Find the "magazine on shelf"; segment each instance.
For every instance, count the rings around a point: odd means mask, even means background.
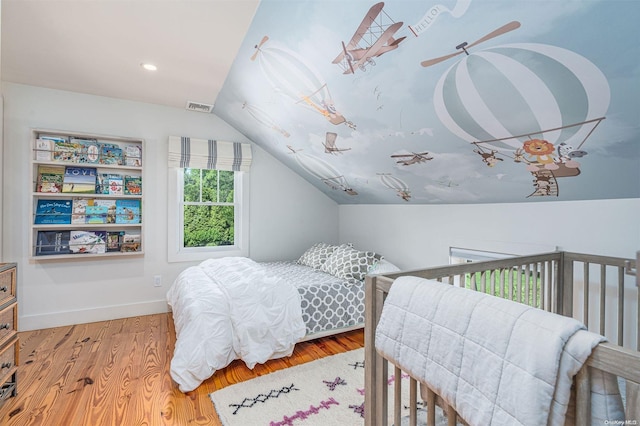
[[[122,237],[121,250],[123,252],[136,252],[141,250],[141,237],[140,233],[132,232],[125,231]]]
[[[139,199],[117,199],[116,202],[116,223],[121,224],[135,224],[141,222],[141,205]]]
[[[124,194],[129,195],[142,195],[142,176],[132,176],[124,175]]]
[[[34,224],[70,224],[71,220],[72,200],[66,200],[38,199],[35,213]]]
[[[36,245],[36,256],[52,255],[69,254],[70,252],[69,244],[70,240],[70,231],[38,231]]]
[[[62,192],[63,183],[65,170],[64,166],[48,165],[39,164],[38,167],[38,172],[36,190],[37,192],[50,193],[58,193]]]
[[[71,253],[81,253],[100,254],[106,252],[106,243],[107,235],[106,231],[86,230],[80,230],[74,231],[73,229],[70,233],[70,237],[69,248]]]
[[[63,183],[63,192],[70,193],[89,193],[94,194],[96,189],[96,168],[86,167],[66,166]]]
[[[52,161],[53,155],[53,148],[54,144],[53,141],[46,139],[41,139],[36,139],[35,154],[35,161]]]

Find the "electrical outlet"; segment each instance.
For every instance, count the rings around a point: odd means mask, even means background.
[[[154,287],[161,287],[162,285],[162,276],[160,275],[154,275],[153,278],[153,283]]]

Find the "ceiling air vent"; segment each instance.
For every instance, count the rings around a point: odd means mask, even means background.
[[[186,105],[186,109],[190,111],[202,112],[203,113],[208,113],[212,112],[214,105],[188,101]]]

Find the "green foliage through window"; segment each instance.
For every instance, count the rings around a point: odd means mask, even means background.
[[[183,190],[184,196],[182,208],[184,229],[184,247],[200,247],[234,245],[234,219],[235,215],[234,194],[234,171],[226,171],[185,168]]]

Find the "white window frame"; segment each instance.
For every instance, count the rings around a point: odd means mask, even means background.
[[[169,168],[168,180],[168,262],[187,262],[200,261],[211,258],[219,258],[229,256],[242,256],[247,257],[249,253],[249,179],[244,172],[234,172],[234,234],[235,244],[226,246],[202,247],[193,247],[185,248],[183,242],[184,229],[183,222],[182,206],[184,182],[184,173],[182,168]]]

